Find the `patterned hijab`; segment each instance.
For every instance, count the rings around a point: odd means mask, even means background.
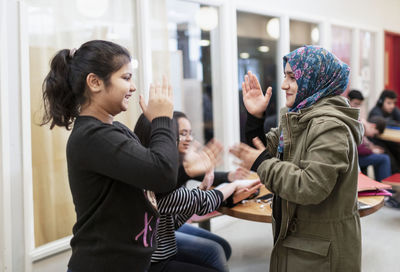
[[[283,68],[285,69],[286,63],[289,63],[293,72],[298,86],[298,89],[293,107],[289,108],[289,112],[297,112],[301,109],[306,108],[314,104],[321,99],[325,97],[339,95],[344,92],[348,84],[350,68],[346,64],[341,61],[334,55],[325,49],[317,46],[304,46],[295,50],[283,57]],[[283,135],[281,132],[280,143],[278,149],[279,152],[283,152]]]

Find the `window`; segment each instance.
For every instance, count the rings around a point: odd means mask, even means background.
[[[242,96],[241,83],[243,82],[245,74],[250,71],[256,75],[260,82],[261,87],[264,92],[270,85],[273,90],[271,100],[266,112],[266,119],[264,125],[265,131],[269,131],[269,129],[277,126],[277,93],[280,89],[280,85],[277,82],[277,71],[282,67],[277,67],[278,41],[280,33],[279,28],[279,19],[272,17],[243,12],[237,12],[238,71],[239,98],[240,112],[240,140],[245,143],[245,134],[244,134],[246,118],[247,115]],[[281,65],[281,61],[278,65]]]
[[[317,24],[310,23],[296,20],[290,20],[290,51],[292,51],[296,49],[305,45],[318,45],[319,43],[319,29]]]
[[[195,139],[201,143],[205,143],[214,137],[213,95],[217,92],[213,78],[214,63],[211,55],[217,51],[218,13],[218,8],[191,2],[176,0],[157,1],[153,0],[150,8],[155,12],[151,27],[152,39],[152,55],[153,81],[160,80],[163,74],[169,75],[174,91],[174,106],[176,110],[185,112],[191,121]]]

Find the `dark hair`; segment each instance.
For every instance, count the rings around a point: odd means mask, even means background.
[[[357,99],[363,101],[364,99],[364,98],[361,92],[358,90],[352,89],[354,90],[349,91],[348,96],[349,100]]]
[[[177,122],[179,120],[177,119],[183,118],[188,119],[189,121],[189,119],[185,113],[178,111],[174,111],[173,114],[173,120],[174,118]]]
[[[94,40],[85,43],[77,50],[62,49],[53,58],[50,65],[50,71],[44,80],[42,87],[44,107],[45,111],[41,125],[44,125],[50,122],[50,130],[55,126],[65,127],[68,131],[75,118],[79,115],[81,106],[89,99],[86,89],[86,79],[88,74],[93,73],[103,80],[106,86],[109,84],[109,80],[112,74],[117,71],[124,65],[130,62],[131,56],[127,49],[119,45],[112,42],[100,40]]]
[[[370,122],[375,124],[376,126],[377,131],[378,129],[379,134],[382,134],[384,131],[386,127],[386,122],[384,118],[380,116],[374,116],[369,120]]]
[[[376,106],[380,108],[382,107],[385,99],[387,98],[391,99],[395,99],[397,98],[397,94],[392,90],[384,89],[386,90],[383,90],[377,102]]]
[[[151,137],[152,125],[150,121],[145,117],[143,113],[139,116],[134,129],[134,132],[139,139],[143,146],[147,148],[149,147]],[[174,118],[173,123],[173,129],[175,132],[177,143],[179,143],[179,131],[177,122]]]

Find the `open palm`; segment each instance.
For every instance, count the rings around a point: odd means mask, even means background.
[[[245,75],[245,80],[242,84],[243,96],[243,101],[246,108],[249,113],[259,118],[262,118],[265,111],[272,95],[272,88],[268,86],[265,96],[263,93],[257,77],[249,71],[247,75]]]
[[[202,175],[211,170],[219,163],[221,155],[223,148],[221,144],[217,140],[213,139],[207,145],[203,147],[197,143],[193,143],[187,152],[183,160],[183,166],[186,172],[190,177],[194,177],[200,175]]]

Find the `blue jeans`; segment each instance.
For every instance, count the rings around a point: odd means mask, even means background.
[[[378,181],[380,181],[391,175],[391,166],[390,157],[386,154],[372,154],[364,156],[359,156],[359,163],[360,167],[368,167],[366,166],[372,165],[374,169],[375,179]]]
[[[229,271],[227,261],[231,255],[231,248],[228,242],[221,237],[201,228],[195,227],[189,224],[184,224],[175,232],[178,251],[175,259],[181,261],[202,265],[216,269],[219,271]]]

